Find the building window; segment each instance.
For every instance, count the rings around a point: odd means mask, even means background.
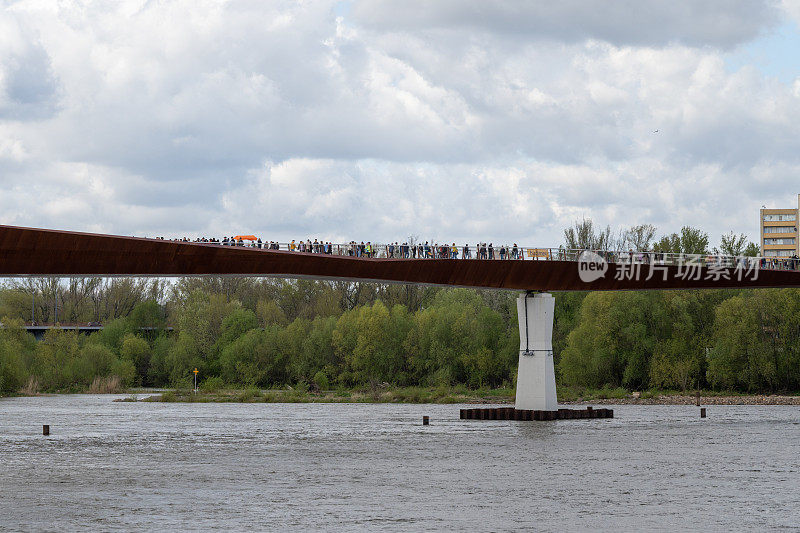
[[[795,254],[793,250],[765,250],[764,253],[764,257],[791,257]]]
[[[796,221],[796,214],[775,214],[773,215],[764,215],[763,220],[767,222],[780,221]]]
[[[797,239],[794,238],[764,238],[764,245],[794,245]]]
[[[763,228],[765,234],[776,233],[796,233],[796,227],[788,226],[769,226]]]

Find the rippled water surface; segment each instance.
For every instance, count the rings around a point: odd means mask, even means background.
[[[800,529],[800,407],[708,406],[708,419],[700,420],[698,408],[685,406],[617,406],[613,420],[575,420],[550,422],[460,421],[458,406],[330,404],[196,404],[112,403],[113,396],[74,395],[0,400],[0,530],[175,530],[470,530],[675,530]],[[51,437],[41,436],[41,424],[51,424]],[[431,426],[421,426],[422,415],[431,416]]]

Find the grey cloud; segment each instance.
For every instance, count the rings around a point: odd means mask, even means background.
[[[49,56],[41,46],[32,43],[21,50],[5,51],[4,57],[0,58],[0,119],[31,120],[38,120],[52,116],[56,111],[58,103],[58,84],[52,70]]]
[[[363,25],[384,31],[457,30],[475,30],[520,37],[552,39],[569,42],[597,39],[618,45],[661,46],[676,42],[694,46],[713,46],[729,48],[752,39],[778,19],[778,6],[767,0],[701,0],[685,1],[663,0],[609,0],[600,2],[591,0],[530,1],[439,0],[435,2],[424,0],[409,0],[402,2],[387,0],[356,0],[352,11],[356,19]]]

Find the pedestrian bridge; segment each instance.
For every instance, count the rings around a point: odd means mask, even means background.
[[[618,290],[782,287],[800,287],[800,274],[791,260],[773,264],[769,259],[642,252],[612,252],[520,247],[515,260],[508,251],[502,260],[496,246],[492,259],[463,259],[442,258],[442,254],[427,252],[419,245],[420,253],[413,258],[406,248],[373,244],[370,256],[354,254],[352,245],[332,245],[323,253],[291,251],[287,250],[245,246],[223,246],[218,243],[176,241],[7,226],[0,225],[0,277],[49,276],[121,276],[160,277],[220,275],[328,279],[539,291]],[[473,245],[471,255],[479,255]]]
[[[330,245],[305,247],[306,251],[287,250],[279,245],[265,248],[239,246],[214,242],[190,242],[105,235],[5,226],[0,226],[0,277],[39,276],[197,276],[212,275],[298,277],[483,288],[526,290],[517,300],[520,343],[515,411],[558,413],[552,346],[554,298],[544,291],[732,288],[751,287],[800,287],[800,273],[794,260],[777,263],[764,258],[720,257],[650,252],[621,252],[523,248],[523,253],[494,255],[494,250],[480,250],[479,259],[466,258],[444,245],[438,253],[423,246],[416,254],[390,246]]]

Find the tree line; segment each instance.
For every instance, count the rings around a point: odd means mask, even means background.
[[[195,367],[203,378],[214,378],[233,385],[267,387],[303,383],[320,388],[387,383],[437,385],[464,383],[472,387],[495,387],[508,384],[516,365],[518,342],[513,294],[466,290],[445,290],[412,286],[297,280],[206,278],[179,280],[162,302],[147,298],[153,289],[150,283],[127,284],[136,303],[127,315],[109,319],[102,330],[89,336],[53,329],[38,343],[21,327],[31,311],[18,304],[29,298],[26,285],[0,289],[0,309],[4,326],[0,333],[0,385],[7,393],[26,387],[43,390],[84,390],[98,377],[116,376],[123,385],[162,386],[187,384]]]
[[[732,232],[722,235],[718,246],[711,246],[709,234],[700,229],[685,225],[679,232],[665,234],[656,239],[657,229],[653,224],[642,224],[620,229],[615,233],[610,226],[599,227],[591,219],[585,218],[575,222],[564,231],[564,245],[565,249],[590,250],[625,251],[631,250],[637,252],[649,251],[705,255],[709,254],[735,256],[758,256],[760,252],[759,246],[748,239],[746,235]]]

